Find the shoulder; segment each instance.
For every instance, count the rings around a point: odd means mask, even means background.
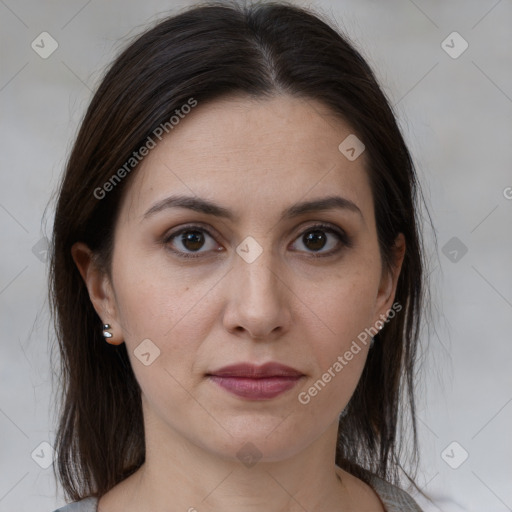
[[[336,471],[348,487],[352,495],[356,497],[360,504],[364,501],[365,505],[365,510],[384,510],[387,512],[423,512],[414,500],[408,493],[396,486],[381,478],[360,466],[357,466],[357,470],[354,474],[336,466]],[[370,502],[370,495],[374,501]]]
[[[423,512],[413,498],[408,493],[396,486],[377,476],[372,474],[369,478],[369,483],[381,499],[389,512]]]
[[[97,505],[98,499],[94,497],[89,497],[76,502],[71,503],[64,506],[54,511],[55,512],[97,512]]]

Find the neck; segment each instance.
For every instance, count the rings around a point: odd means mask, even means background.
[[[137,510],[168,511],[171,504],[174,510],[193,512],[210,512],[222,510],[226,512],[302,512],[306,510],[311,512],[348,509],[349,497],[334,463],[334,454],[338,424],[333,424],[325,433],[302,451],[276,461],[267,461],[264,457],[258,460],[257,448],[248,444],[243,449],[244,457],[223,457],[172,433],[166,432],[165,437],[155,430],[146,433],[146,460],[139,470],[127,480],[122,494],[125,504],[123,510]]]

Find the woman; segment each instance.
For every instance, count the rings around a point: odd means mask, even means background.
[[[299,511],[416,511],[421,509],[398,485],[399,470],[416,456],[413,379],[423,294],[423,259],[416,212],[417,185],[413,164],[390,107],[368,65],[346,39],[313,13],[283,2],[243,5],[205,3],[162,21],[131,44],[114,62],[91,102],[74,145],[60,189],[54,225],[50,289],[62,362],[62,411],[56,439],[58,478],[72,503],[59,511]],[[413,442],[405,461],[397,438],[400,425],[408,423]]]

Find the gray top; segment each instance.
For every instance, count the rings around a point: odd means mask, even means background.
[[[410,495],[399,488],[372,474],[370,478],[370,485],[379,496],[384,505],[387,512],[423,512]],[[56,510],[53,512],[98,512],[97,507],[98,498],[90,497],[76,502],[74,502]]]

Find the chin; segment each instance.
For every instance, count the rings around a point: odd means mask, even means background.
[[[257,462],[275,462],[289,459],[307,447],[320,433],[310,431],[302,432],[297,428],[297,423],[289,423],[281,418],[272,417],[251,424],[247,423],[247,417],[234,422],[218,421],[224,426],[225,430],[219,426],[216,432],[215,439],[202,439],[202,445],[209,451],[225,459],[238,460],[249,467]],[[254,414],[251,420],[254,421]]]

